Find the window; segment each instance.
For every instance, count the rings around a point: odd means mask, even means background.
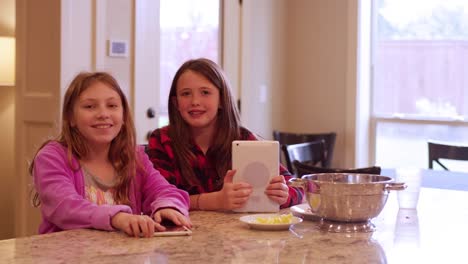
[[[427,140],[429,139],[468,144],[468,2],[460,0],[434,0],[430,1],[420,0],[378,0],[373,8],[374,25],[373,32],[373,105],[372,109],[375,138],[375,163],[384,167],[413,166],[427,168]]]
[[[168,122],[167,104],[168,96],[172,80],[177,70],[186,60],[195,58],[204,57],[208,58],[220,64],[220,53],[221,47],[220,40],[221,36],[220,31],[220,0],[162,0],[160,3],[160,66],[160,87],[159,118],[158,123],[159,127],[166,125]]]

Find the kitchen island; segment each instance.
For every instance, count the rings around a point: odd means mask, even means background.
[[[368,233],[331,233],[320,230],[320,222],[306,220],[284,231],[261,231],[249,229],[247,225],[239,220],[243,214],[196,211],[191,213],[191,218],[194,225],[192,236],[178,237],[160,237],[136,239],[122,233],[91,230],[75,230],[0,241],[0,263],[193,263],[367,263],[466,263],[468,231],[466,227],[468,222],[468,192],[462,191],[426,188],[421,188],[418,210],[399,210],[395,191],[391,192],[382,213],[372,221],[376,227],[376,231]],[[290,209],[285,209],[281,213],[287,213]]]

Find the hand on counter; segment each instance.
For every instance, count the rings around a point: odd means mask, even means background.
[[[164,231],[165,227],[156,222],[150,217],[146,215],[135,215],[123,212],[119,212],[112,217],[111,222],[112,226],[116,229],[124,232],[130,236],[140,237],[140,235],[144,237],[152,237],[155,231]]]
[[[155,212],[153,216],[155,222],[161,224],[163,220],[170,220],[174,225],[179,226],[184,226],[191,229],[192,225],[190,219],[178,211],[172,208],[164,208]]]

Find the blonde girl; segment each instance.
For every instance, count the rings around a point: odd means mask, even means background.
[[[116,80],[109,74],[102,72],[85,72],[77,75],[71,83],[66,92],[63,103],[61,132],[57,139],[45,142],[36,155],[30,168],[37,193],[34,200],[36,205],[41,207],[42,219],[39,229],[40,234],[64,230],[86,228],[105,230],[120,230],[131,236],[152,236],[153,232],[166,230],[161,221],[166,220],[176,225],[192,227],[188,216],[189,200],[187,193],[168,183],[160,173],[154,169],[142,148],[136,146],[134,125],[127,100]]]

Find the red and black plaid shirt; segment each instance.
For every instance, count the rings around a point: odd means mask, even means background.
[[[218,182],[223,178],[217,173],[214,165],[196,144],[191,146],[191,150],[197,159],[191,162],[195,175],[200,183],[200,186],[187,186],[182,179],[181,171],[177,166],[174,156],[171,140],[168,134],[168,126],[155,130],[150,137],[147,152],[155,168],[172,184],[187,191],[191,195],[202,193],[212,192],[220,190]],[[280,207],[282,208],[289,207],[293,205],[301,203],[303,198],[303,191],[301,188],[289,187],[289,196],[287,202]],[[241,128],[241,138],[238,140],[258,140],[251,132],[244,128]],[[286,181],[290,179],[291,175],[286,168],[280,165],[280,174],[284,176]]]

